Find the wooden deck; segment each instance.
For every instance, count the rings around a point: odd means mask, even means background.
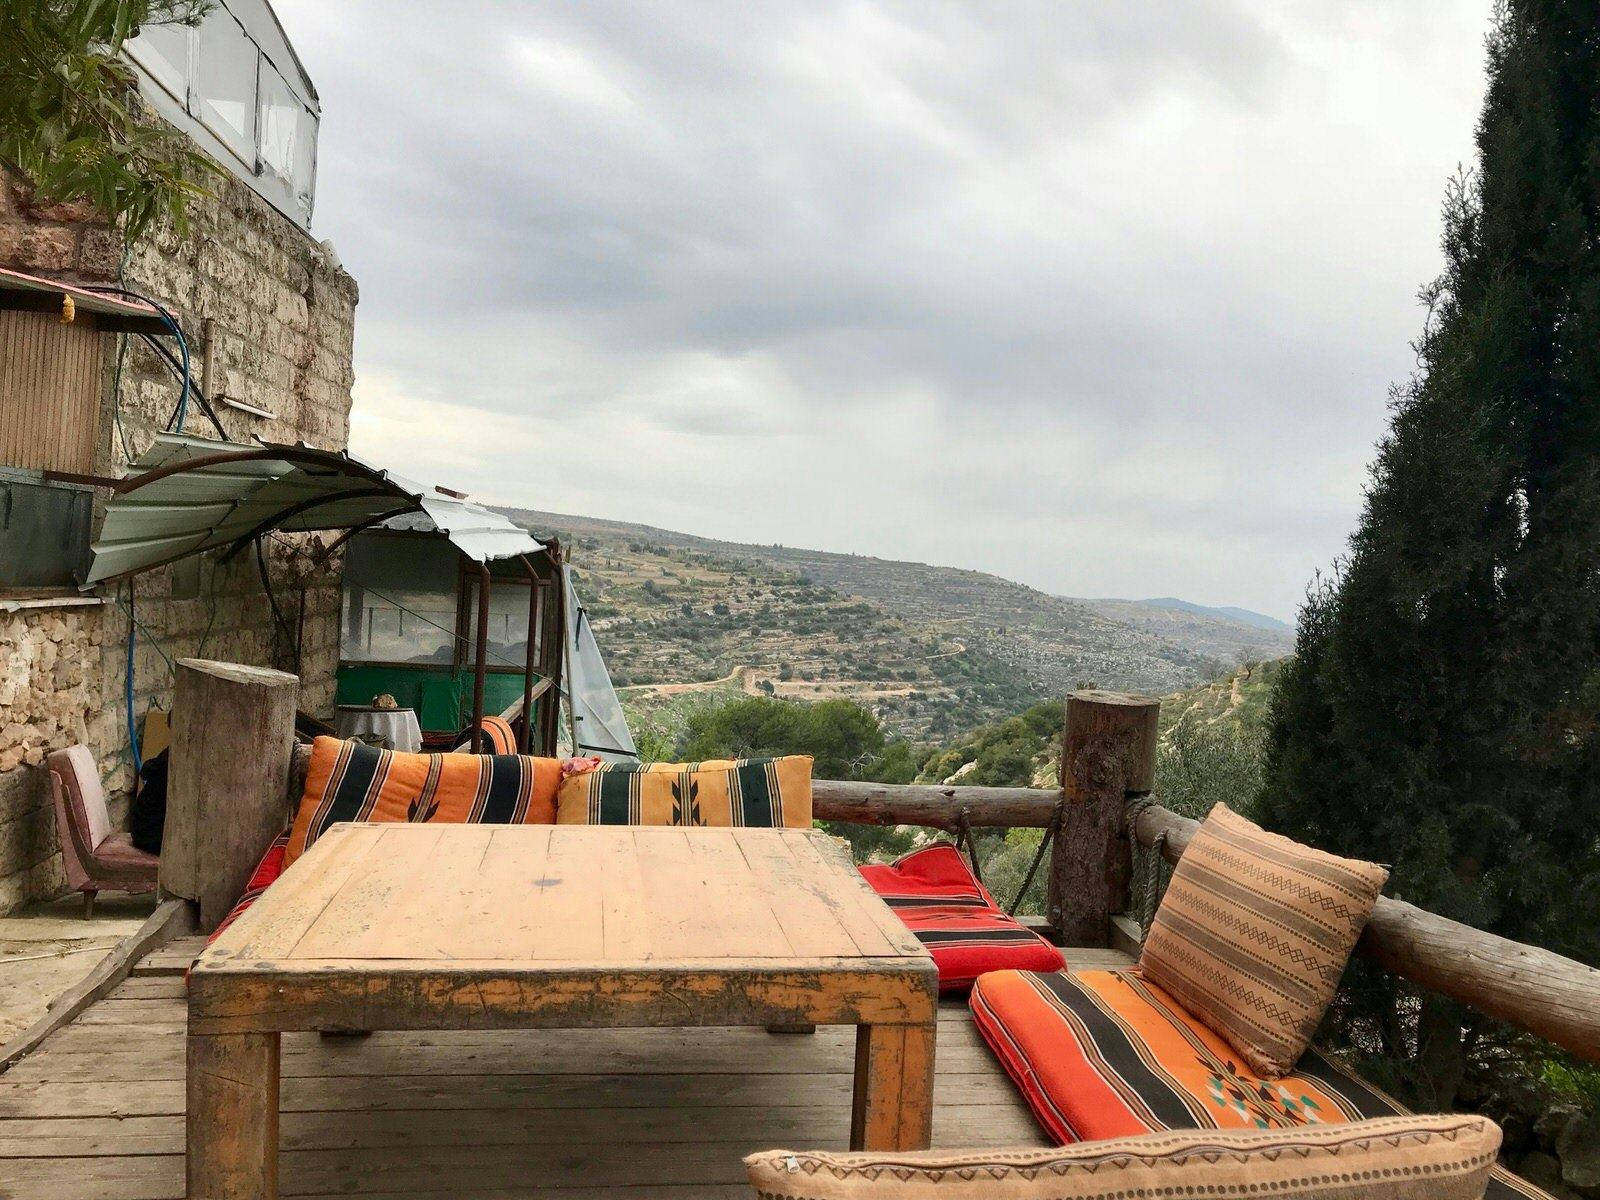
[[[828,1026],[811,1035],[775,1035],[752,1029],[575,1030],[480,1033],[380,1033],[356,1040],[284,1035],[282,1066],[281,1188],[284,1195],[442,1198],[559,1196],[565,1200],[636,1200],[750,1196],[739,1160],[753,1150],[778,1146],[844,1148],[848,1141],[855,1030]],[[148,956],[124,983],[0,1077],[0,1196],[12,1200],[166,1200],[184,1195],[184,970],[196,949],[192,938]],[[939,1014],[934,1146],[1045,1145],[1046,1141],[959,1002],[945,1002]],[[1067,952],[1074,965],[1123,965],[1131,960],[1116,951],[1076,950]]]

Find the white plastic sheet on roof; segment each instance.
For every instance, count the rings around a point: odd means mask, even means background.
[[[237,444],[164,433],[131,469],[134,476],[189,459],[230,456],[140,485],[136,481],[109,502],[86,585],[135,573],[195,553],[232,544],[261,531],[303,532],[348,529],[390,515],[421,511],[466,556],[478,563],[541,551],[538,541],[503,515],[417,484],[343,453],[263,443],[258,452]],[[252,456],[262,451],[284,453],[284,458]]]
[[[594,755],[611,762],[638,762],[635,744],[588,619],[572,583],[571,568],[563,566],[562,570],[566,596],[567,638],[567,671],[563,685],[574,726],[574,755]]]

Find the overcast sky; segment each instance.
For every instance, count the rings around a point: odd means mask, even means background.
[[[1440,207],[1447,178],[1471,158],[1491,0],[1122,0],[703,3],[275,1],[323,100],[315,234],[330,239],[360,285],[352,448],[400,470],[495,502],[634,521],[705,535],[978,567],[1064,595],[1141,597],[1170,594],[1292,618],[1308,578],[1340,553],[1356,519],[1390,384],[1408,373],[1421,318],[1415,292],[1439,270]]]

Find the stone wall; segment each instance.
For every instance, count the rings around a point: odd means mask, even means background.
[[[105,590],[100,604],[11,610],[0,594],[0,913],[59,891],[63,882],[43,755],[80,740],[96,754],[117,821],[124,821],[133,775],[126,717],[126,659],[130,602],[139,627],[134,654],[134,714],[171,707],[172,659],[201,656],[294,670],[302,679],[301,708],[326,715],[332,709],[338,652],[340,583],[337,560],[315,569],[310,560],[327,537],[270,538],[265,544],[271,601],[251,550],[226,563],[211,553]],[[0,266],[70,281],[117,283],[157,300],[177,315],[190,341],[192,377],[200,384],[208,330],[211,341],[210,391],[275,414],[266,419],[218,404],[216,409],[230,440],[305,441],[318,448],[344,448],[348,437],[356,285],[329,251],[229,175],[208,182],[215,195],[192,205],[186,232],[164,228],[130,250],[81,204],[37,204],[17,177],[0,174]],[[140,339],[107,336],[96,474],[118,478],[167,426],[180,393],[176,377]],[[183,432],[214,439],[219,433],[191,399]]]

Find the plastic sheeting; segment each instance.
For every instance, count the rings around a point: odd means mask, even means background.
[[[638,757],[632,735],[584,609],[573,585],[570,567],[562,566],[566,598],[567,634],[567,670],[563,691],[569,707],[575,755],[594,755],[611,762],[638,762]]]

